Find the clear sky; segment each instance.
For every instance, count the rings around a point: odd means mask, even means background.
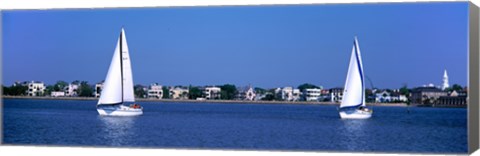
[[[39,80],[51,85],[60,79],[69,82],[76,80],[85,80],[92,84],[99,82],[105,78],[122,24],[125,28],[132,63],[134,83],[147,85],[155,82],[165,85],[216,85],[231,83],[240,86],[250,85],[267,88],[290,86],[297,86],[303,83],[310,83],[327,87],[344,87],[354,36],[358,36],[366,76],[379,88],[398,88],[405,84],[412,87],[430,83],[441,85],[444,69],[448,70],[451,85],[455,83],[463,85],[467,85],[468,28],[468,2],[463,2],[449,3],[348,4],[308,5],[195,7],[140,8],[132,9],[84,9],[3,11],[3,84],[10,85],[16,81]],[[366,84],[369,89],[371,85],[367,80]]]

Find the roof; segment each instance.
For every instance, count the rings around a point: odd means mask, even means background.
[[[418,87],[416,88],[415,88],[411,91],[414,92],[445,92],[440,89],[435,87]]]
[[[256,91],[252,88],[254,87],[249,86],[245,86],[243,87],[237,87],[237,91],[240,92],[247,92],[251,87],[254,92]]]

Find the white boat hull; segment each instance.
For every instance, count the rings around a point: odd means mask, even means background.
[[[366,112],[368,111],[356,110],[354,111],[340,111],[339,113],[341,118],[344,119],[367,119],[371,117],[372,116],[372,112],[370,111]]]
[[[143,109],[141,108],[132,108],[125,106],[121,105],[119,106],[108,106],[98,107],[97,110],[100,115],[105,116],[135,116],[142,115],[143,113]]]

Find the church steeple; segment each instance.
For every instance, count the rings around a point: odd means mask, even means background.
[[[444,90],[449,87],[449,82],[447,72],[445,69],[444,72],[443,81],[442,90]]]

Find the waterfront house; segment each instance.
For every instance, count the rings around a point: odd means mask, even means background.
[[[28,88],[27,93],[28,96],[39,96],[44,95],[45,88],[45,84],[43,82],[37,81],[31,81],[27,83]]]
[[[410,99],[412,103],[419,104],[424,104],[429,105],[435,103],[435,102],[439,97],[443,96],[447,96],[447,92],[443,91],[440,89],[431,85],[428,86],[413,88]]]
[[[238,100],[247,100],[251,101],[255,100],[256,94],[253,88],[254,87],[248,86],[244,87],[241,87],[237,88],[238,92],[237,97]]]
[[[377,93],[375,93],[375,102],[382,103],[391,102],[392,100],[391,93],[389,91],[385,90],[379,91],[381,90],[377,90]]]
[[[162,99],[163,97],[163,90],[162,86],[157,84],[158,83],[155,83],[150,85],[148,90],[147,91],[147,97],[150,98]]]
[[[285,87],[283,88],[279,91],[281,99],[285,101],[298,101],[300,98],[301,93],[299,89],[293,89],[293,87]]]
[[[94,96],[96,97],[100,97],[101,93],[101,91],[103,88],[103,84],[104,82],[103,81],[95,84],[94,92]]]
[[[77,96],[77,90],[79,89],[79,85],[77,84],[70,83],[67,87],[66,85],[64,89],[65,93],[65,96]]]
[[[300,90],[301,89],[293,89],[292,94],[292,99],[291,97],[292,101],[299,101],[301,98],[301,94],[302,94]]]
[[[212,86],[213,87],[205,87],[204,90],[205,98],[208,99],[220,99],[221,93],[221,88]]]
[[[341,102],[341,101],[343,97],[343,88],[337,87],[335,88],[333,88],[329,89],[330,95],[330,101],[333,102]]]
[[[330,101],[331,97],[330,99],[331,94],[330,96],[330,90],[328,89],[322,89],[320,93],[319,101],[321,101],[325,102]]]
[[[408,97],[407,99],[406,95],[401,94],[398,90],[396,91],[395,91],[390,94],[391,102],[406,102],[408,101]]]
[[[308,88],[303,91],[303,94],[305,101],[319,101],[319,98],[321,94],[321,89],[317,88]]]
[[[189,90],[188,88],[180,87],[170,87],[169,90],[169,97],[172,99],[188,99]]]

